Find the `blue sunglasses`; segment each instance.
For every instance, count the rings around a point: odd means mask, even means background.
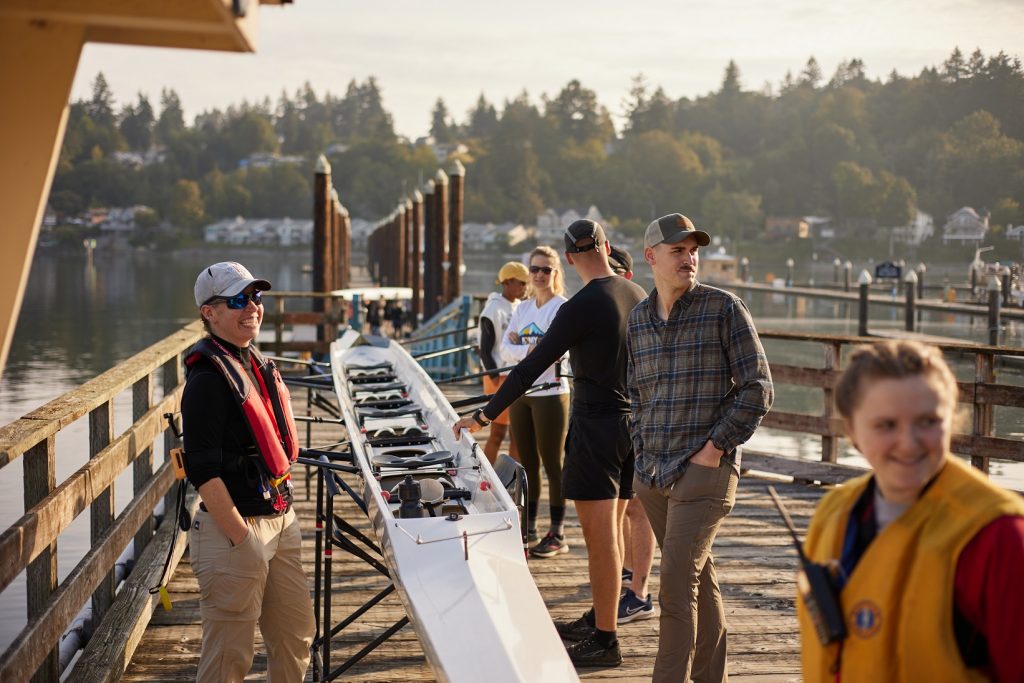
[[[257,306],[262,305],[262,301],[263,295],[261,291],[257,290],[248,295],[243,292],[231,297],[217,296],[212,297],[207,303],[213,303],[219,300],[223,300],[229,309],[238,310],[246,308],[250,300]]]

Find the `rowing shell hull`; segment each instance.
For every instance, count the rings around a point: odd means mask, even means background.
[[[505,682],[578,681],[578,677],[551,620],[524,558],[517,508],[471,436],[466,432],[459,442],[452,437],[451,425],[459,418],[440,390],[403,348],[391,341],[386,347],[357,346],[359,335],[348,333],[332,345],[331,357],[335,386],[352,441],[356,464],[360,467],[369,516],[395,586],[438,681],[477,683],[481,680]],[[440,516],[400,520],[381,492],[381,486],[369,461],[374,451],[360,432],[355,404],[349,394],[345,366],[367,366],[389,361],[398,379],[409,387],[409,398],[423,408],[421,416],[441,448],[455,454],[456,484],[473,492],[467,513],[452,521]]]

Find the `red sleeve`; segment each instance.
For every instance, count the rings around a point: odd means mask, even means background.
[[[958,561],[955,577],[955,600],[957,608],[972,626],[983,634],[987,640],[991,671],[996,681],[1024,681],[1024,652],[1020,639],[1024,629],[1024,588],[1020,580],[1020,572],[1024,564],[1024,516],[1006,516],[997,519],[980,531],[963,550]]]

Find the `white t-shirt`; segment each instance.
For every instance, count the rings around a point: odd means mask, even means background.
[[[534,297],[519,304],[511,316],[507,329],[501,338],[501,357],[507,365],[517,364],[525,358],[531,345],[536,345],[547,331],[558,310],[568,300],[564,296],[556,295],[539,308]],[[534,385],[556,381],[556,364],[561,366],[561,375],[567,374],[566,361],[567,356],[563,356],[557,363],[552,365],[539,376]],[[531,393],[528,396],[541,396],[563,394],[569,391],[567,379],[563,376],[559,380],[559,387]],[[517,345],[508,340],[508,332],[514,332],[519,335],[521,343]]]
[[[501,294],[493,291],[489,296],[479,317],[489,319],[494,329],[495,335],[495,341],[490,356],[502,367],[502,356],[500,350],[501,341],[505,336],[509,322],[520,301],[510,301]],[[502,375],[508,375],[505,371]]]

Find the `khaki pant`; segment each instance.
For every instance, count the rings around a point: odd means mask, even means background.
[[[248,518],[249,533],[241,544],[233,547],[206,511],[199,510],[189,534],[191,564],[199,583],[203,638],[197,681],[214,683],[241,682],[250,669],[254,653],[255,626],[259,624],[267,650],[267,680],[276,683],[302,681],[310,659],[310,647],[315,626],[309,590],[301,562],[301,531],[293,510],[281,516]]]
[[[691,679],[697,683],[726,681],[727,632],[724,612],[711,549],[720,524],[734,506],[738,476],[731,464],[724,458],[717,469],[690,463],[682,476],[667,488],[649,488],[637,477],[634,482],[635,489],[644,507],[662,552],[658,601],[661,608],[659,642],[653,679],[657,683],[686,683]]]

